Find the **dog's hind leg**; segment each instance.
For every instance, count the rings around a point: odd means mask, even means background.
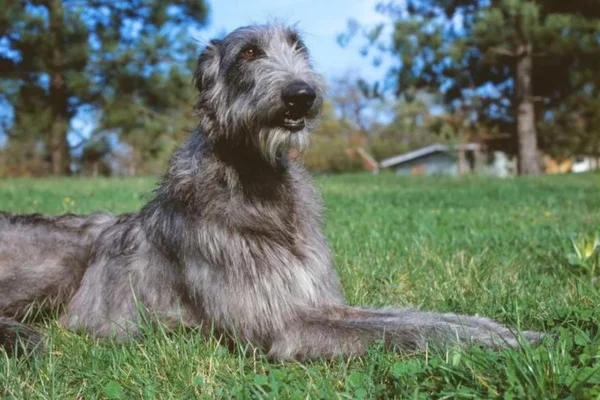
[[[35,216],[11,216],[7,214],[0,214],[0,319],[0,347],[4,347],[9,352],[15,352],[19,347],[19,340],[28,349],[40,342],[40,336],[32,329],[20,324],[16,320],[37,315],[37,311],[53,311],[62,305],[73,296],[81,280],[86,268],[89,251],[90,237],[76,227],[67,226],[58,218]],[[82,217],[72,217],[73,223]]]
[[[25,229],[21,228],[9,230],[0,230],[0,316],[20,317],[25,315],[33,305],[40,309],[51,310],[68,300],[72,296],[78,285],[85,270],[88,247],[82,245],[74,233],[57,232],[42,228],[32,229]]]

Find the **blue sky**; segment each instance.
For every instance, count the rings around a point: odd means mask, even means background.
[[[275,19],[292,24],[296,23],[298,28],[302,31],[305,42],[310,50],[317,69],[329,78],[340,76],[352,71],[369,80],[379,80],[385,72],[384,67],[375,68],[368,59],[359,54],[359,40],[352,41],[350,48],[341,48],[336,41],[337,35],[346,31],[347,21],[351,18],[358,20],[361,24],[372,25],[385,19],[374,10],[378,0],[209,0],[211,8],[209,27],[195,35],[204,41],[249,23],[263,23]]]

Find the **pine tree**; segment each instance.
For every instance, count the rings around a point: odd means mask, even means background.
[[[537,128],[552,126],[548,122],[559,118],[572,103],[573,96],[590,98],[598,89],[598,76],[600,72],[600,2],[583,0],[407,0],[406,5],[390,2],[379,4],[377,9],[393,18],[393,34],[389,50],[400,63],[389,72],[397,94],[410,94],[423,90],[444,92],[445,102],[450,111],[463,107],[465,103],[479,104],[475,112],[479,122],[515,134],[519,157],[520,174],[536,174],[540,173],[539,136],[550,137],[553,133],[547,130],[538,136]],[[369,44],[381,47],[383,25],[368,32]]]
[[[200,28],[205,24],[208,10],[204,0],[130,0],[34,0],[22,1],[0,0],[0,103],[11,108],[13,118],[3,124],[9,140],[18,141],[27,139],[43,144],[54,174],[68,174],[71,169],[71,145],[78,140],[83,143],[73,124],[75,116],[96,115],[96,131],[114,130],[126,142],[133,129],[157,124],[156,119],[139,116],[144,113],[155,113],[159,115],[175,107],[181,107],[181,99],[189,95],[189,70],[192,58],[197,54],[197,45],[190,34],[189,27]],[[184,76],[188,76],[185,91],[180,93]],[[169,125],[164,121],[161,127]]]

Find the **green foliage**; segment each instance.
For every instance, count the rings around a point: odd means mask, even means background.
[[[17,176],[37,176],[42,175],[49,170],[49,163],[46,157],[47,154],[44,148],[33,137],[24,137],[17,141],[10,142],[7,147],[0,149],[0,177]]]
[[[600,84],[600,2],[584,0],[563,1],[558,0],[409,0],[405,2],[391,1],[382,2],[377,6],[380,12],[390,17],[393,29],[390,37],[384,23],[363,31],[367,50],[378,61],[382,51],[397,61],[388,73],[389,85],[395,88],[396,94],[410,97],[421,91],[444,94],[444,103],[451,113],[465,110],[474,115],[482,126],[515,137],[517,129],[515,108],[518,104],[515,94],[516,61],[522,56],[523,45],[532,45],[533,67],[531,76],[533,92],[524,99],[535,102],[536,121],[541,148],[553,155],[560,157],[576,155],[597,155],[600,126],[598,107]],[[355,22],[350,24],[348,34],[342,37],[342,44],[361,31]]]
[[[410,101],[401,99],[394,104],[392,121],[386,125],[380,126],[373,134],[381,138],[395,140],[409,150],[414,150],[436,142],[459,141],[468,126],[461,126],[458,130],[453,124],[465,122],[458,113],[454,114],[455,122],[446,114],[433,114],[432,109],[439,105],[437,97],[422,93],[416,93]]]
[[[0,101],[12,107],[14,118],[4,122],[9,148],[25,140],[33,140],[41,146],[54,164],[58,141],[67,149],[67,134],[77,137],[82,144],[85,139],[72,123],[76,116],[95,116],[93,135],[103,135],[109,132],[118,134],[121,142],[135,149],[141,164],[163,150],[165,138],[179,139],[185,126],[182,121],[191,108],[194,93],[189,82],[194,58],[198,51],[198,45],[191,36],[190,28],[201,28],[206,21],[208,9],[204,0],[116,1],[100,0],[87,2],[74,0],[20,1],[0,0],[0,40],[3,44],[0,54]],[[62,173],[69,167],[69,152],[63,158]]]
[[[334,103],[330,101],[325,101],[321,122],[314,133],[312,135],[310,148],[301,156],[303,162],[306,167],[312,171],[323,173],[335,173],[357,171],[362,169],[362,162],[354,153],[355,148],[361,145],[364,138],[364,134],[360,132],[358,127],[346,118],[337,116]]]
[[[490,351],[473,348],[443,353],[392,354],[375,345],[365,356],[327,361],[272,363],[258,353],[244,354],[242,347],[230,351],[225,345],[191,330],[167,334],[159,328],[150,329],[136,343],[115,343],[65,331],[53,321],[41,321],[42,329],[48,329],[50,353],[37,360],[10,360],[0,353],[0,396],[19,399],[88,398],[419,398],[559,398],[596,399],[600,394],[600,329],[600,290],[586,278],[573,273],[566,254],[572,251],[569,237],[597,231],[600,224],[600,174],[563,175],[499,180],[471,177],[457,179],[400,177],[382,173],[325,177],[317,181],[325,199],[327,214],[325,232],[333,251],[334,261],[349,303],[376,306],[413,304],[421,308],[488,315],[514,327],[542,330],[552,334],[539,347],[520,350]],[[148,199],[157,179],[47,179],[42,180],[20,179],[5,180],[0,188],[0,204],[9,211],[54,213],[103,211],[124,212],[138,210]]]
[[[393,137],[373,137],[369,142],[369,152],[376,160],[380,161],[390,157],[405,153],[411,150],[409,147],[401,141]]]
[[[312,171],[322,173],[335,173],[359,171],[363,169],[361,160],[355,153],[348,141],[340,137],[322,137],[316,136],[313,140],[313,144],[309,150],[302,156],[302,160],[305,166]]]

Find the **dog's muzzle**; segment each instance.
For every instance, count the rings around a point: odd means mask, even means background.
[[[316,98],[316,92],[310,85],[303,81],[298,80],[291,83],[282,90],[282,99],[286,109],[283,122],[283,126],[291,130],[299,130],[304,128],[305,124],[304,119],[313,105]]]

